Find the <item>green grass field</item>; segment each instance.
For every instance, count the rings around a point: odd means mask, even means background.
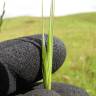
[[[82,14],[66,16],[62,17],[55,17],[54,31],[54,35],[59,38],[65,43],[67,50],[67,56],[66,61],[65,61],[63,66],[53,75],[53,81],[59,82],[63,82],[81,87],[87,90],[87,91],[90,95],[91,96],[96,96],[96,13],[85,13],[87,14]],[[2,32],[0,34],[0,41],[24,36],[34,34],[42,33],[41,30],[41,18],[31,17],[15,17],[17,18],[6,19],[4,20],[2,28]],[[46,33],[48,30],[48,18],[45,18],[45,23]]]

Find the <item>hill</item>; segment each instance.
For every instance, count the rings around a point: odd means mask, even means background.
[[[80,14],[67,16],[61,17],[55,17],[54,22],[54,35],[60,38],[65,43],[67,50],[67,56],[66,60],[64,64],[53,76],[53,81],[63,82],[73,84],[80,87],[84,88],[89,92],[90,96],[95,96],[96,92],[96,13],[88,13],[84,14]],[[7,19],[4,20],[2,28],[2,32],[0,34],[0,39],[1,41],[14,38],[20,37],[28,35],[36,34],[41,33],[42,30],[41,18],[31,17],[26,17],[22,16],[24,17],[19,17]],[[45,18],[45,25],[46,33],[48,30],[48,25],[49,21],[48,18]]]

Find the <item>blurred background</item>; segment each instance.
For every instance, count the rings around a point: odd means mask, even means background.
[[[67,51],[67,56],[63,66],[53,75],[53,81],[59,82],[63,82],[68,84],[72,84],[80,87],[85,89],[90,95],[91,96],[96,96],[96,0],[55,0],[55,9],[54,28],[54,35],[62,40],[65,44]],[[0,41],[2,41],[19,37],[42,33],[41,10],[41,0],[5,0],[5,12],[0,34]],[[50,0],[44,0],[44,5],[45,27],[45,31],[48,32],[49,22],[48,15],[49,17],[50,4]],[[2,15],[3,9],[4,0],[0,0],[0,15]]]

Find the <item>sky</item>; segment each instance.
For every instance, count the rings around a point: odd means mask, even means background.
[[[41,1],[43,0],[5,0],[6,3],[5,11],[6,9],[5,17],[9,17],[20,16],[41,16],[41,3],[42,5]],[[96,12],[96,0],[55,0],[55,16],[60,16],[73,14],[77,13],[90,12]],[[49,16],[50,10],[50,6],[51,0],[44,0],[44,16]],[[4,1],[4,0],[0,0],[0,14],[2,13],[2,9]]]

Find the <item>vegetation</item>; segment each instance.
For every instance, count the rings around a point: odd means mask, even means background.
[[[42,38],[43,36],[42,41],[42,53],[43,65],[42,69],[43,77],[44,87],[49,90],[51,90],[52,76],[52,65],[53,51],[53,24],[54,10],[54,0],[51,1],[50,14],[50,19],[49,17],[50,20],[49,25],[48,29],[49,27],[48,33],[48,37],[47,50],[46,49],[45,43],[44,32],[45,34],[44,30],[45,32],[44,28],[45,30],[44,26],[45,28],[44,23],[43,8],[44,10],[43,5],[43,0],[42,1]]]
[[[60,17],[55,17],[54,24],[54,35],[60,38],[65,43],[67,50],[67,56],[66,60],[64,64],[53,76],[53,81],[62,82],[75,85],[86,89],[90,96],[95,96],[96,92],[96,13],[88,13],[84,14],[81,14],[68,16]],[[29,17],[17,17],[15,18],[5,19],[2,26],[2,33],[0,33],[0,39],[1,41],[10,39],[24,36],[29,35],[41,33],[42,35],[41,26],[42,28],[41,22],[42,22],[41,18]],[[45,18],[45,31],[49,30],[47,29],[49,25],[48,24],[48,18]]]
[[[3,24],[3,19],[5,12],[5,3],[4,1],[3,10],[3,11],[0,17],[0,31],[1,33],[2,22]]]

